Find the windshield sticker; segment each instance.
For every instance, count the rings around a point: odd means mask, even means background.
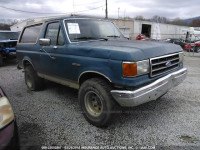
[[[68,27],[69,34],[80,34],[79,24],[77,23],[67,23]]]

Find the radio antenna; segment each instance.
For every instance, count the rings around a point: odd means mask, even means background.
[[[74,0],[73,1],[73,12],[74,10],[73,15],[75,15],[75,5]]]

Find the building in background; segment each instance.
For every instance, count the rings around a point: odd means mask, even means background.
[[[134,21],[130,19],[110,19],[111,21],[115,23],[118,28],[119,28],[121,32],[126,38],[130,38],[131,39],[132,38],[131,33],[135,32],[134,31],[133,28],[134,30]]]
[[[190,28],[186,26],[182,26],[167,24],[159,23],[147,21],[144,21],[134,20],[133,30],[133,34],[132,32],[131,36],[134,40],[138,34],[143,34],[150,38],[156,39],[156,37],[159,41],[159,39],[176,38],[183,38],[182,31],[184,29],[188,29]]]
[[[143,21],[131,19],[118,19],[110,18],[111,22],[112,20],[120,30],[124,36],[132,40],[136,39],[137,35],[142,34],[146,35],[149,39],[150,38],[157,40],[171,38],[181,38],[185,40],[186,36],[187,35],[184,35],[182,31],[185,30],[189,30],[189,27],[185,26],[180,26],[176,25],[166,24],[159,23],[147,21]],[[64,15],[60,16],[44,17],[32,18],[28,19],[21,22],[12,26],[11,27],[11,31],[20,31],[22,30],[24,26],[47,19],[51,18],[60,17],[66,17],[66,15]],[[92,17],[90,16],[85,16],[88,17]]]

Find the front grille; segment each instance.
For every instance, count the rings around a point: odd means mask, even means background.
[[[161,74],[176,68],[179,66],[179,53],[174,54],[168,55],[167,55],[159,57],[153,58],[150,59],[151,69],[150,76],[153,77]]]

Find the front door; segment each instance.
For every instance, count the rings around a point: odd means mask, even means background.
[[[41,49],[43,49],[40,56],[40,73],[53,77],[65,77],[66,73],[64,68],[62,68],[66,63],[66,59],[64,59],[65,55],[66,48],[65,46],[65,42],[63,37],[63,33],[59,22],[54,22],[47,24],[45,33],[44,38],[52,40],[50,46],[42,46]]]

